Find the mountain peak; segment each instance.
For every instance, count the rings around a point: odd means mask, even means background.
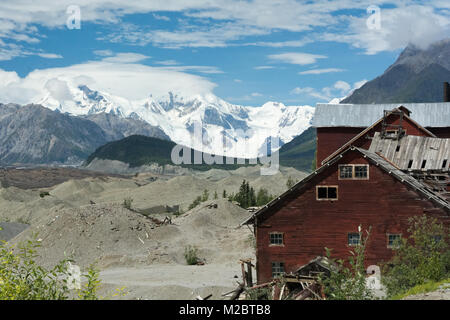
[[[360,103],[364,104],[379,103],[397,103],[420,102],[442,102],[443,93],[442,90],[442,83],[446,81],[450,81],[450,39],[446,39],[432,44],[426,49],[421,49],[414,45],[410,45],[406,47],[395,62],[380,76],[366,83],[359,89],[355,90],[353,94],[340,103]]]

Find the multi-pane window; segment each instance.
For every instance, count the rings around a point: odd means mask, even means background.
[[[277,232],[272,232],[274,233],[270,233],[270,245],[283,245],[283,233]]]
[[[339,178],[342,179],[368,179],[369,167],[368,165],[353,165],[348,164],[344,165],[339,165]]]
[[[285,272],[284,263],[282,262],[272,262],[272,277],[274,278],[283,275]]]
[[[337,186],[317,186],[316,192],[317,200],[337,200],[338,198],[338,190]]]
[[[356,165],[354,166],[355,174],[355,178],[360,179],[367,179],[368,177],[368,166],[366,165]]]
[[[340,178],[343,179],[352,179],[353,177],[353,166],[349,165],[343,165],[339,167],[340,171]]]
[[[351,246],[355,246],[360,244],[360,234],[358,233],[348,233],[348,245]]]
[[[401,235],[399,234],[388,234],[388,247],[393,248],[391,247],[395,247],[399,245],[399,242],[401,238]]]

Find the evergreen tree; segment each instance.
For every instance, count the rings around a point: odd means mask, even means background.
[[[214,199],[218,199],[218,195],[216,190],[214,193]]]
[[[223,196],[223,198],[227,198],[227,194],[226,190],[223,190],[222,198]]]
[[[209,194],[208,190],[205,189],[203,192],[203,193],[201,197],[201,201],[204,202],[208,200],[209,198]]]

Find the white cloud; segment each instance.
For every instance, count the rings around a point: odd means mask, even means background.
[[[50,53],[37,53],[37,55],[43,58],[50,59],[56,59],[63,58],[63,56],[58,54]]]
[[[329,73],[341,72],[345,71],[344,69],[334,68],[326,68],[322,69],[315,69],[299,72],[299,74],[304,75],[316,75],[320,74]]]
[[[401,49],[411,44],[423,49],[434,42],[447,37],[450,33],[450,12],[439,11],[434,8],[431,1],[427,6],[423,5],[402,5],[396,8],[388,9],[381,9],[380,14],[380,29],[369,29],[366,24],[367,17],[348,17],[348,28],[346,32],[340,33],[325,33],[317,36],[326,41],[334,41],[348,43],[353,46],[365,50],[365,54],[375,54],[384,51],[391,51]]]
[[[197,72],[205,74],[220,74],[224,73],[223,71],[218,68],[214,66],[168,66],[166,67],[160,67],[169,70],[177,71],[181,72],[190,71]]]
[[[139,44],[149,44],[169,48],[192,47],[222,47],[248,36],[265,35],[280,31],[299,33],[308,32],[308,36],[284,41],[261,41],[248,44],[275,47],[298,47],[309,42],[326,40],[345,42],[360,48],[371,54],[386,50],[393,50],[404,47],[408,43],[424,46],[449,34],[450,7],[446,0],[430,0],[421,5],[415,0],[372,0],[370,4],[381,6],[381,30],[369,30],[365,24],[367,17],[365,11],[369,3],[365,1],[353,0],[330,1],[326,0],[310,1],[279,0],[275,1],[267,0],[253,1],[231,0],[226,1],[212,0],[194,0],[190,1],[168,0],[143,1],[139,0],[79,0],[75,2],[81,8],[82,26],[89,22],[114,24],[120,29],[110,34],[103,34],[100,38],[116,42],[123,41]],[[35,44],[39,42],[43,36],[38,27],[64,28],[68,17],[66,10],[73,0],[42,0],[38,3],[32,0],[0,1],[0,38]],[[171,19],[162,13],[179,12],[184,20],[183,24],[174,24],[174,30],[155,30],[153,26],[149,27],[137,26],[132,27],[121,21],[125,15],[151,13],[155,19],[166,20]],[[382,4],[388,4],[391,8],[383,8]],[[8,55],[3,54],[3,60]]]
[[[94,53],[95,55],[100,56],[112,56],[114,54],[111,50],[107,49],[103,50],[95,50]]]
[[[169,21],[170,21],[170,18],[166,16],[163,15],[153,14],[153,17],[158,20]]]
[[[258,70],[262,70],[273,69],[276,67],[272,66],[257,66],[252,69]]]
[[[301,65],[304,65],[316,63],[318,59],[323,59],[328,57],[326,56],[307,53],[293,52],[287,52],[289,53],[273,54],[268,56],[269,59],[280,62],[285,63]]]
[[[151,57],[142,54],[127,52],[129,53],[118,53],[112,56],[108,56],[102,60],[106,62],[119,63],[134,63],[142,61],[147,59]]]
[[[169,90],[187,96],[211,93],[216,85],[208,80],[202,77],[178,71],[132,63],[125,63],[101,61],[94,61],[67,67],[35,70],[22,79],[14,72],[7,72],[0,69],[0,102],[5,103],[12,102],[22,104],[37,102],[44,98],[43,94],[47,92],[62,98],[68,98],[67,83],[74,87],[85,83],[93,90],[103,91],[132,101],[144,99],[150,95],[159,96],[165,95]]]
[[[239,79],[234,79],[233,81],[237,83],[242,83],[243,81]]]
[[[323,101],[329,101],[335,98],[340,97],[336,100],[341,100],[346,97],[353,93],[353,91],[359,88],[367,82],[367,80],[362,80],[354,83],[353,86],[346,82],[341,80],[339,80],[329,87],[325,87],[321,89],[317,89],[310,87],[297,87],[290,91],[291,94],[300,95],[307,95]]]
[[[423,47],[450,34],[450,7],[446,0],[431,0],[419,5],[417,0],[371,0],[370,4],[381,6],[381,30],[369,30],[366,25],[368,2],[359,0],[330,1],[326,0],[310,1],[279,0],[275,1],[267,0],[253,1],[231,0],[226,1],[212,0],[194,0],[190,1],[166,0],[143,1],[139,0],[79,0],[75,3],[81,7],[82,28],[89,22],[114,25],[113,32],[100,34],[99,39],[116,42],[125,42],[141,45],[149,44],[166,48],[199,47],[224,47],[230,45],[254,45],[272,47],[299,47],[314,41],[331,41],[344,42],[361,49],[370,54],[402,48],[410,43]],[[73,0],[42,0],[38,3],[32,0],[0,1],[0,39],[35,45],[45,36],[45,30],[40,27],[55,28],[65,28],[68,17],[66,10]],[[173,23],[172,29],[155,29],[154,25],[132,25],[122,21],[125,16],[135,14],[151,14],[156,19],[168,21],[167,12],[180,12],[180,23]],[[281,31],[292,32],[293,39],[282,41],[260,41],[249,43],[235,43],[247,37],[268,35]],[[23,48],[10,48],[6,50],[3,45],[0,51],[0,59],[5,60],[22,55],[27,51]],[[389,9],[382,6],[389,5]]]
[[[162,61],[156,61],[155,63],[160,65],[171,66],[172,66],[180,64],[176,61],[174,60],[164,60]]]

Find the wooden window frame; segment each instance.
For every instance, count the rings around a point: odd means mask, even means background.
[[[272,278],[279,277],[286,273],[285,264],[284,262],[278,261],[272,261],[271,264],[271,270]],[[281,265],[279,264],[282,264],[283,271],[281,272],[277,272],[280,274],[274,275],[274,264],[277,263],[278,265],[277,269],[278,268],[281,269]]]
[[[402,234],[400,233],[387,233],[386,238],[387,236],[387,248],[392,249],[396,249],[399,247],[394,245],[389,244],[389,240],[390,236],[399,236],[400,240],[402,236]]]
[[[317,185],[316,188],[316,200],[319,201],[337,201],[339,197],[339,187],[336,185]],[[319,188],[325,188],[323,187],[328,188],[336,188],[336,198],[319,198]],[[327,191],[327,196],[328,194],[328,189]]]
[[[283,247],[285,246],[284,237],[284,232],[280,232],[274,231],[269,233],[269,247]],[[281,237],[282,243],[280,244],[271,243],[271,237],[272,233],[274,235],[281,235]]]
[[[368,164],[340,164],[338,167],[338,180],[369,180],[370,172],[370,165]],[[350,178],[342,178],[341,175],[341,167],[347,167],[350,166],[352,167],[352,177]],[[361,167],[359,166],[363,166],[367,167],[367,177],[362,178],[356,177],[356,167]]]
[[[361,244],[361,237],[359,233],[355,232],[348,232],[347,235],[347,245],[351,247],[354,247]],[[357,244],[350,244],[349,241],[349,236],[351,235],[355,235],[353,234],[357,234],[359,239]]]

